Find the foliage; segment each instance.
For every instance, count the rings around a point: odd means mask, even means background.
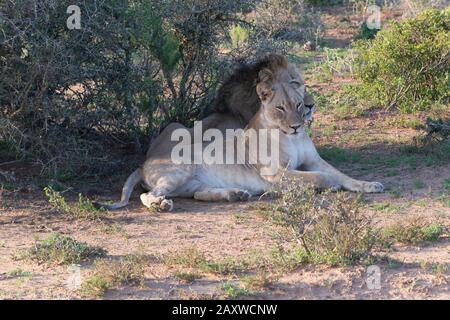
[[[413,244],[417,245],[424,242],[428,242],[437,241],[445,232],[445,228],[441,224],[435,223],[430,223],[419,217],[403,221],[395,224],[385,228],[383,231],[383,237],[388,240],[394,240],[402,243]]]
[[[365,40],[374,39],[379,30],[379,29],[374,28],[370,28],[368,27],[366,22],[363,22],[360,27],[359,34],[357,35],[357,39],[361,39]]]
[[[79,242],[70,237],[59,234],[55,234],[40,242],[36,242],[33,246],[25,255],[25,257],[40,263],[53,264],[51,263],[60,264],[76,264],[96,256],[100,256],[105,254],[105,250],[101,248],[88,246],[85,242]]]
[[[117,260],[107,259],[98,259],[95,261],[94,268],[90,277],[82,284],[81,293],[89,297],[100,297],[108,290],[113,289],[121,285],[142,285],[145,279],[145,271],[148,261],[147,257],[141,254],[129,254]]]
[[[165,264],[170,265],[182,266],[187,268],[196,269],[201,272],[214,274],[225,275],[234,274],[245,269],[248,264],[244,261],[240,262],[230,258],[225,258],[218,261],[210,260],[206,258],[204,254],[199,251],[196,247],[190,247],[173,254],[165,255],[164,260]]]
[[[65,199],[60,193],[56,191],[51,187],[45,187],[44,192],[49,202],[53,208],[62,213],[77,218],[81,219],[96,220],[102,217],[106,211],[102,208],[97,208],[90,200],[86,198],[81,194],[78,195],[78,202],[73,206],[68,204]]]
[[[424,126],[418,127],[426,132],[426,137],[423,139],[430,141],[436,141],[440,142],[449,141],[450,137],[450,120],[438,119],[427,118],[426,122]]]
[[[352,92],[363,100],[369,100],[374,106],[390,108],[395,107],[405,112],[411,112],[428,109],[435,103],[448,103],[449,96],[450,42],[448,35],[450,28],[450,8],[440,11],[436,9],[427,10],[416,17],[393,23],[391,27],[380,31],[373,41],[359,41],[356,46],[360,50],[356,62],[355,76],[362,83]]]
[[[248,41],[249,37],[249,29],[245,28],[240,25],[236,25],[231,28],[230,33],[231,41],[233,49],[234,48],[239,48],[244,43]]]
[[[113,144],[139,151],[169,122],[174,121],[190,124],[212,102],[219,77],[229,65],[228,61],[220,52],[220,47],[228,38],[227,29],[236,23],[237,17],[252,6],[253,1],[240,4],[234,1],[129,0],[97,1],[83,1],[78,4],[81,11],[81,29],[69,30],[66,25],[68,6],[74,4],[67,0],[29,0],[19,1],[8,0],[0,2],[0,66],[2,73],[0,80],[0,144],[8,146],[8,152],[0,157],[39,160],[48,173],[56,176],[60,170],[70,170],[78,174],[95,175],[112,173],[124,163],[107,157]]]
[[[273,218],[276,223],[286,228],[299,243],[311,262],[322,263],[333,265],[351,264],[370,255],[372,248],[376,241],[376,233],[369,218],[362,213],[362,203],[360,198],[344,193],[336,193],[324,192],[317,195],[313,188],[308,187],[296,181],[285,180],[282,184],[282,191],[280,199],[273,206],[274,214]]]
[[[269,0],[267,1],[262,1],[255,7],[255,24],[261,36],[272,39],[295,41],[304,43],[310,41],[317,46],[322,37],[323,25],[320,17],[320,13],[306,5],[305,1],[289,0]]]

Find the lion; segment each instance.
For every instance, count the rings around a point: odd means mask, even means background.
[[[237,129],[245,127],[260,108],[261,102],[256,91],[256,86],[259,80],[258,77],[261,70],[265,69],[269,69],[277,79],[288,83],[294,79],[302,83],[305,83],[300,70],[295,64],[289,63],[285,56],[279,54],[271,53],[251,64],[243,64],[233,72],[219,88],[213,103],[204,113],[208,115],[202,120],[202,127],[204,131],[213,128],[217,129],[224,133],[226,129]],[[185,128],[182,124],[176,123],[170,123],[163,131],[151,144],[147,152],[147,158],[156,152],[170,141],[170,136],[173,131],[180,128]],[[312,122],[315,109],[315,103],[313,98],[310,94],[306,93],[305,98],[305,107],[308,113],[306,117],[308,122]]]
[[[197,157],[204,159],[199,153],[204,153],[208,146],[202,142],[189,145],[193,150],[189,161],[178,163],[173,162],[173,147],[169,144],[160,146],[127,180],[123,189],[121,201],[111,205],[106,205],[106,209],[116,209],[127,205],[133,189],[138,182],[143,182],[149,192],[140,194],[140,200],[144,206],[165,211],[173,211],[174,204],[172,198],[185,197],[203,201],[244,201],[268,191],[284,177],[321,189],[345,190],[368,193],[382,192],[384,188],[380,182],[361,181],[351,178],[338,170],[321,158],[306,130],[307,121],[309,114],[305,104],[306,89],[302,79],[295,79],[288,77],[282,79],[269,68],[263,68],[258,75],[259,81],[255,89],[261,104],[260,108],[250,120],[240,136],[232,137],[232,144],[226,142],[222,144],[222,154],[229,152],[228,147],[232,145],[233,154],[239,154],[239,150],[244,150],[244,155],[234,164],[223,164],[191,161]],[[272,147],[271,151],[277,150],[276,168],[263,159],[260,152],[249,147],[249,132],[261,133],[265,130],[273,130],[277,133],[276,144],[277,148]]]

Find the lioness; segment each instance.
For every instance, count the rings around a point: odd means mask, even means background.
[[[171,157],[172,147],[162,147],[149,157],[141,168],[135,171],[126,181],[120,203],[105,206],[111,210],[125,206],[128,202],[134,186],[142,181],[150,191],[140,195],[141,202],[147,207],[170,211],[174,207],[172,197],[192,197],[198,200],[209,201],[226,200],[230,201],[247,200],[250,196],[262,194],[280,179],[283,175],[320,188],[342,189],[359,192],[383,192],[383,185],[378,182],[370,182],[355,180],[337,170],[321,158],[305,130],[305,118],[307,111],[304,104],[305,92],[305,85],[297,80],[279,81],[270,69],[262,69],[259,75],[260,82],[256,85],[256,91],[261,102],[261,106],[244,131],[272,129],[278,130],[279,155],[278,162],[279,169],[284,168],[286,170],[277,170],[272,174],[261,174],[266,169],[271,170],[259,157],[259,153],[248,149],[246,139],[234,141],[233,146],[236,155],[240,143],[244,144],[245,155],[243,164],[226,165],[220,164],[174,164]],[[255,163],[246,160],[257,157]],[[200,151],[206,146],[201,145]]]

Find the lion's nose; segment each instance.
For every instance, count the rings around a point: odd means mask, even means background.
[[[294,133],[296,133],[298,128],[302,127],[300,126],[302,125],[293,125],[295,126],[290,126],[290,129],[291,127],[294,131]]]

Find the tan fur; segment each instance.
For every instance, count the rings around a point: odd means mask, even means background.
[[[258,75],[260,81],[255,88],[262,105],[251,120],[244,131],[267,129],[279,130],[279,169],[271,175],[261,174],[268,166],[262,162],[257,151],[246,148],[246,160],[256,156],[257,164],[247,161],[243,164],[174,164],[171,159],[172,143],[159,143],[141,168],[134,172],[125,185],[121,202],[106,208],[117,208],[128,203],[130,189],[136,184],[137,176],[149,187],[150,191],[141,195],[141,201],[147,207],[156,207],[162,210],[173,210],[173,197],[189,197],[204,201],[243,201],[254,195],[258,195],[268,190],[284,176],[321,188],[343,189],[359,192],[382,192],[384,186],[380,183],[355,180],[337,170],[321,158],[305,130],[305,124],[307,116],[305,104],[305,86],[303,82],[285,74],[280,75],[269,68],[261,69]],[[248,144],[246,139],[234,141],[235,155],[240,143]],[[175,124],[170,127],[171,132],[181,126]]]

